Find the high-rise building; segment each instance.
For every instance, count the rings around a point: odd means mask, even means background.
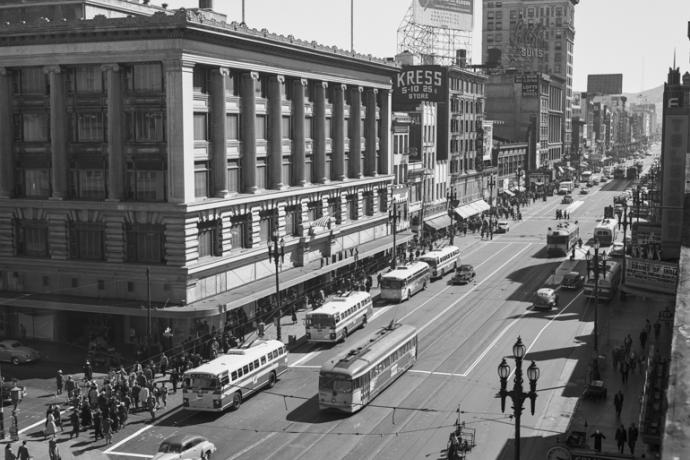
[[[109,343],[138,345],[149,336],[157,343],[167,329],[175,342],[229,326],[245,328],[258,321],[270,322],[276,316],[274,269],[266,243],[280,245],[280,287],[303,299],[318,284],[327,290],[334,271],[353,268],[355,247],[360,265],[374,256],[380,261],[391,240],[388,211],[394,174],[389,153],[391,83],[399,68],[381,60],[243,26],[204,8],[172,10],[122,0],[33,2],[15,0],[16,10],[0,9],[0,130],[0,336],[13,336],[25,328],[27,337],[72,341],[88,331],[105,335]],[[90,18],[78,15],[96,4],[109,7]],[[19,18],[22,10],[44,16]]]
[[[563,154],[568,157],[571,145],[572,91],[573,65],[573,49],[575,33],[574,21],[575,7],[580,0],[483,0],[483,29],[482,46],[484,63],[492,63],[506,69],[514,68],[522,72],[538,72],[559,77],[565,82],[563,93],[564,122],[562,130]]]

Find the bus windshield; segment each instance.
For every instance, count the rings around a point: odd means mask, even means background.
[[[404,281],[395,279],[389,279],[383,278],[381,281],[381,288],[386,289],[402,289],[404,286]]]
[[[335,321],[333,315],[319,314],[315,314],[313,313],[307,316],[307,326],[315,327],[320,328],[331,328],[335,326]]]
[[[206,374],[193,374],[185,377],[185,385],[188,389],[197,390],[213,390],[217,388],[219,384],[219,380],[214,375]]]

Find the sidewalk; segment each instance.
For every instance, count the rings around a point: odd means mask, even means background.
[[[607,388],[607,397],[604,401],[580,398],[571,417],[570,430],[587,432],[587,444],[591,449],[594,440],[589,436],[598,428],[606,437],[602,444],[602,452],[614,454],[618,452],[615,433],[622,422],[627,430],[632,422],[637,425],[640,432],[635,449],[636,457],[630,456],[627,444],[624,451],[626,455],[620,458],[641,458],[647,449],[642,440],[641,428],[638,424],[642,408],[641,403],[645,380],[644,370],[638,365],[635,370],[630,370],[627,383],[623,383],[621,373],[613,367],[613,348],[623,345],[626,334],[630,334],[633,340],[631,348],[637,356],[641,355],[648,357],[649,351],[659,349],[662,356],[668,351],[669,332],[662,328],[658,343],[654,337],[654,332],[650,334],[644,350],[638,338],[647,318],[653,324],[664,306],[641,298],[628,296],[623,302],[617,298],[608,304],[600,302],[599,309],[600,365],[601,377]],[[614,396],[619,390],[624,394],[624,400],[620,418],[617,418],[613,402]],[[580,378],[577,383],[583,387],[587,384],[587,380]]]

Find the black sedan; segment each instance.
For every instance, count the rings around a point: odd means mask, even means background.
[[[450,281],[450,283],[455,285],[460,284],[466,284],[473,281],[476,277],[476,273],[473,266],[468,264],[463,264],[458,267],[454,276]]]

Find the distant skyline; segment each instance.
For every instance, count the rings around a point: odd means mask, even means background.
[[[687,37],[690,6],[690,0],[661,0],[652,4],[646,0],[583,0],[575,7],[574,88],[577,92],[586,90],[587,74],[623,73],[623,92],[634,93],[659,86],[663,83],[672,64],[675,49],[677,65],[683,73],[690,70],[690,42]],[[246,22],[249,26],[299,38],[345,49],[350,49],[350,0],[245,0]],[[412,0],[355,0],[355,51],[383,58],[393,56],[397,50],[397,30]],[[481,61],[481,22],[482,0],[475,0],[475,33],[472,53],[473,63]],[[228,15],[228,21],[241,21],[241,0],[215,0],[215,10]],[[198,0],[168,0],[169,8],[184,6],[191,7],[198,5]],[[155,0],[151,3],[162,4],[163,0]]]

